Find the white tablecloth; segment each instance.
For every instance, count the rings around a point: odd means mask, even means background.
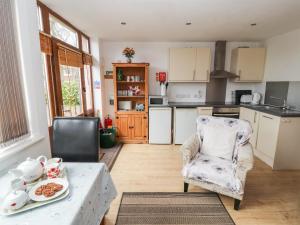
[[[66,198],[60,201],[18,214],[7,216],[0,216],[0,225],[99,225],[107,210],[109,209],[111,201],[116,197],[117,193],[106,165],[102,163],[65,163],[68,173],[68,178],[70,185],[70,195]],[[6,190],[5,186],[9,183],[11,176],[7,175],[0,177],[0,193],[2,193]]]

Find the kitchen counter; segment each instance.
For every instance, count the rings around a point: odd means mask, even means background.
[[[255,110],[261,112],[270,114],[275,116],[284,117],[300,117],[300,111],[292,110],[284,110],[280,108],[263,105],[256,105],[244,104],[238,105],[234,103],[230,102],[223,103],[221,102],[169,102],[168,106],[171,107],[182,108],[186,108],[207,107],[231,107],[229,108],[236,107],[243,107]]]
[[[225,102],[169,102],[169,104],[167,104],[171,107],[184,108],[204,107],[238,107],[240,106],[234,103],[229,102],[223,103]]]
[[[300,111],[292,110],[284,110],[280,108],[264,105],[254,105],[242,104],[239,106],[247,108],[261,112],[269,114],[276,116],[283,117],[300,117]]]

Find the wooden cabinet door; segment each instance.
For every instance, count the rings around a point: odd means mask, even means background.
[[[169,73],[169,81],[173,82],[188,81],[193,81],[195,76],[196,53],[196,48],[171,48],[170,51]]]
[[[257,140],[258,131],[259,119],[259,112],[247,108],[241,107],[240,110],[240,119],[246,120],[249,121],[252,127],[253,131],[252,135],[250,139],[250,142],[254,148],[256,148]]]
[[[147,116],[142,114],[134,114],[132,115],[131,116],[130,128],[131,130],[131,136],[133,140],[147,140],[148,126],[147,121]]]
[[[266,50],[265,48],[239,48],[234,50],[232,56],[231,71],[235,73],[240,76],[240,77],[235,80],[238,82],[259,82],[263,80],[265,64]]]
[[[196,51],[196,65],[195,69],[196,73],[195,74],[194,81],[210,82],[209,81],[210,75],[211,57],[211,52],[210,48],[197,48]]]
[[[131,120],[130,119],[130,115],[120,114],[121,115],[117,115],[116,118],[117,135],[119,139],[131,139],[131,131],[130,124]]]
[[[269,114],[261,113],[260,112],[259,126],[257,140],[257,150],[263,153],[272,159],[274,159],[275,154],[277,146],[278,137],[280,121],[280,117],[277,117]]]

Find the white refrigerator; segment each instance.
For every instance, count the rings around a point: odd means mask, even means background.
[[[172,108],[168,107],[150,107],[149,110],[149,144],[171,144],[172,136],[172,127],[171,129],[172,123]]]

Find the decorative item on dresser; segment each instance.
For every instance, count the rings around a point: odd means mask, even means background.
[[[114,96],[115,102],[114,107],[116,122],[117,134],[117,138],[124,143],[148,143],[148,75],[149,63],[113,63]]]
[[[123,51],[123,53],[122,51],[123,55],[127,58],[127,62],[129,63],[132,63],[132,59],[135,54],[135,52],[133,48],[126,47]]]

